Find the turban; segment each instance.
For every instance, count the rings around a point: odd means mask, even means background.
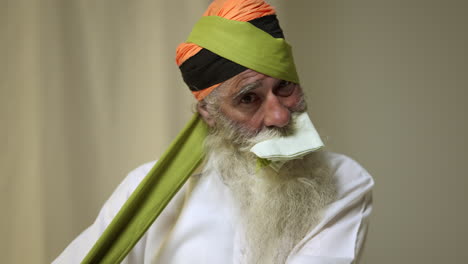
[[[223,82],[247,69],[251,69],[269,76],[297,83],[299,82],[292,55],[291,48],[285,40],[273,7],[262,0],[215,0],[208,8],[194,27],[186,42],[179,45],[176,51],[176,62],[180,69],[184,80],[197,100],[201,100]]]

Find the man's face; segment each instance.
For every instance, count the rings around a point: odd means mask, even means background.
[[[219,87],[218,96],[219,110],[225,117],[249,131],[255,133],[260,131],[265,127],[273,127],[282,128],[289,124],[291,117],[291,112],[305,110],[305,104],[303,100],[303,94],[299,85],[268,76],[251,70],[247,70],[226,81],[223,85]]]

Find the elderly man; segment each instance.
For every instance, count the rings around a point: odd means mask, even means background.
[[[216,0],[210,6],[203,17],[196,25],[187,42],[178,46],[176,59],[185,81],[198,101],[197,112],[210,129],[204,140],[205,161],[200,173],[193,174],[130,251],[132,244],[123,246],[130,252],[121,254],[122,263],[329,263],[356,263],[362,250],[371,207],[372,179],[364,169],[348,157],[319,150],[321,142],[306,112],[306,105],[293,62],[290,48],[285,41],[273,8],[261,0]],[[79,263],[84,258],[126,201],[155,163],[142,166],[129,174],[106,203],[95,222],[68,246],[54,263]],[[169,158],[158,162],[155,166],[168,167],[159,163],[175,163],[174,158]],[[113,244],[112,238],[104,243]],[[191,133],[191,127],[186,132]]]

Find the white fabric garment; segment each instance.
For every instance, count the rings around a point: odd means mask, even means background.
[[[229,189],[221,181],[218,174],[194,175],[178,193],[122,263],[126,264],[149,263],[178,264],[193,263],[208,264],[226,263],[241,264],[243,253],[240,227],[236,225],[237,219]],[[357,262],[364,242],[372,203],[371,192],[373,181],[370,175],[355,161],[343,155],[331,153],[327,153],[337,185],[337,199],[325,208],[323,218],[292,251],[286,264],[349,264]],[[53,263],[80,263],[123,204],[155,163],[148,163],[131,172],[118,187],[102,208],[95,222],[74,240]]]

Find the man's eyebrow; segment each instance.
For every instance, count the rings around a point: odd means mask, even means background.
[[[259,87],[261,83],[262,82],[256,82],[250,83],[244,86],[234,95],[233,99],[235,100],[250,92],[250,91]]]

